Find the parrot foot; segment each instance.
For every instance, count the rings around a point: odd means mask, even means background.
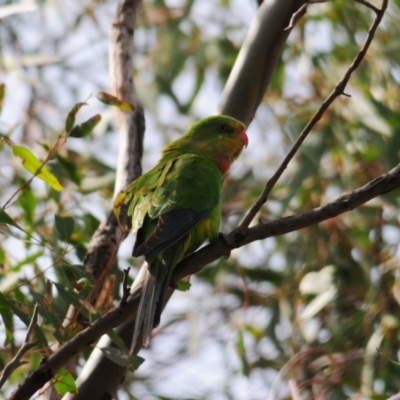
[[[230,236],[225,234],[221,232],[219,232],[219,239],[226,245],[231,249],[227,249],[225,255],[224,253],[224,258],[227,259],[229,259],[230,258],[231,250],[232,249],[236,247],[234,242]]]

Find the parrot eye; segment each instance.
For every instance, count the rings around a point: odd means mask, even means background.
[[[218,125],[217,128],[219,132],[226,132],[228,128],[228,126],[226,124],[222,123]]]

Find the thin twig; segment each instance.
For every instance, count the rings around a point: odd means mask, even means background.
[[[306,3],[305,3],[294,13],[293,13],[291,18],[289,24],[284,30],[291,30],[297,22],[302,16],[306,14],[308,5],[309,5],[309,2]]]
[[[39,304],[35,304],[32,317],[30,323],[28,327],[26,336],[23,344],[14,357],[4,368],[2,373],[0,377],[0,388],[3,386],[11,374],[19,367],[27,363],[27,361],[22,361],[21,359],[31,348],[37,344],[37,342],[30,342],[31,336],[36,325],[38,316]]]
[[[273,188],[304,141],[316,124],[321,118],[325,112],[337,97],[344,94],[344,90],[353,72],[358,68],[364,57],[372,41],[376,31],[382,19],[388,4],[388,0],[383,0],[381,9],[377,10],[377,14],[368,32],[368,35],[362,47],[344,75],[310,120],[298,137],[282,162],[274,174],[267,183],[264,190],[259,197],[256,202],[245,217],[240,225],[236,230],[236,235],[244,235],[249,226],[261,208],[266,202]]]
[[[380,10],[376,7],[370,3],[364,0],[354,0],[354,1],[363,5],[369,8],[375,12],[376,14],[380,14],[378,13],[382,11]]]

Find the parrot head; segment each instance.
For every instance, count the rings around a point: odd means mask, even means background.
[[[186,151],[194,153],[211,158],[218,164],[222,174],[226,173],[233,161],[237,159],[244,147],[248,146],[248,137],[245,130],[245,125],[239,121],[231,117],[223,115],[216,115],[200,120],[192,125],[184,135],[174,143]]]

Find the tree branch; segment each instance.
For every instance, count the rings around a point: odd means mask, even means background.
[[[248,32],[223,91],[215,113],[228,115],[238,119],[248,126],[252,120],[261,102],[287,39],[291,30],[284,30],[288,25],[292,15],[307,1],[305,0],[265,0],[260,6],[251,23]]]
[[[27,363],[26,361],[21,361],[21,359],[31,348],[37,344],[37,342],[30,342],[33,331],[37,323],[38,312],[39,308],[39,304],[35,304],[33,314],[30,323],[28,327],[26,336],[23,344],[14,357],[4,368],[0,377],[0,388],[2,387],[14,370],[15,371],[18,367]]]
[[[295,215],[266,223],[259,224],[249,229],[244,236],[238,236],[234,229],[229,235],[228,246],[227,241],[222,240],[204,247],[185,259],[175,268],[173,278],[175,280],[180,280],[185,276],[193,274],[199,271],[206,265],[229,253],[232,248],[238,248],[255,241],[296,231],[335,217],[343,213],[354,209],[359,206],[376,197],[390,192],[400,187],[400,164],[387,173],[380,176],[369,182],[365,185],[349,194],[340,197],[336,200],[323,206]]]
[[[351,76],[361,63],[372,41],[378,27],[382,19],[388,4],[388,0],[383,0],[381,10],[378,11],[374,20],[370,28],[366,39],[362,47],[342,78],[336,85],[334,89],[324,101],[300,134],[285,157],[276,171],[267,183],[265,188],[236,231],[237,235],[243,235],[261,208],[266,202],[273,188],[287,167],[292,158],[293,158],[308,135],[335,99],[344,93],[345,88],[349,81]]]
[[[234,249],[255,241],[295,231],[337,216],[355,208],[380,195],[386,194],[400,187],[400,164],[388,172],[378,177],[351,193],[340,197],[335,201],[303,213],[273,221],[250,228],[245,236],[238,240],[233,230],[230,234]],[[119,304],[63,345],[45,361],[19,386],[9,398],[9,400],[26,400],[55,375],[64,363],[110,330],[131,318],[135,317],[139,303],[141,288],[137,287],[124,304]],[[173,279],[180,280],[199,271],[205,266],[228,252],[233,248],[224,241],[220,239],[217,243],[204,247],[181,262],[174,270]]]
[[[145,126],[144,113],[137,96],[133,78],[133,55],[134,45],[133,38],[140,0],[119,0],[117,10],[112,22],[112,27],[110,35],[110,51],[109,58],[112,92],[119,98],[124,99],[135,106],[135,112],[125,112],[116,107],[116,114],[120,140],[116,181],[114,192],[114,197],[126,186],[142,174],[141,160],[143,153],[143,141]],[[122,230],[121,227],[130,226],[131,220],[126,216],[126,206],[121,212],[118,223],[112,208],[109,212],[107,218],[98,229],[91,240],[85,260],[85,266],[97,279],[101,279],[112,266],[121,242],[126,236],[127,232]]]

